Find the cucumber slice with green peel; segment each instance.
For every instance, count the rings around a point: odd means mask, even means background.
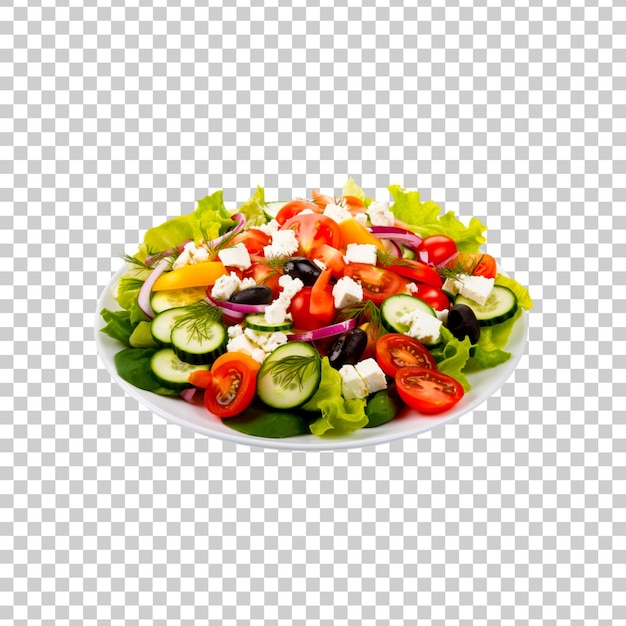
[[[266,332],[275,332],[288,330],[293,328],[293,322],[290,320],[286,320],[281,323],[271,323],[267,322],[263,313],[255,313],[249,314],[244,318],[244,325],[252,330]]]
[[[157,314],[169,309],[176,308],[192,304],[206,297],[206,288],[204,287],[168,290],[153,292],[151,299],[151,306],[156,315]]]
[[[314,394],[319,386],[321,375],[321,358],[316,348],[304,342],[294,341],[278,347],[265,359],[257,376],[257,396],[268,406],[279,409],[288,409],[297,407],[307,402]]]
[[[263,208],[266,215],[271,219],[275,219],[277,215],[281,208],[290,201],[274,201],[266,203]]]
[[[171,332],[171,345],[174,352],[181,361],[192,364],[210,364],[225,351],[228,338],[226,328],[219,322],[203,322],[201,335],[194,331],[192,323],[184,321],[175,324]]]
[[[387,297],[381,304],[381,314],[384,325],[391,331],[401,333],[406,333],[409,329],[409,325],[399,322],[402,317],[415,311],[421,311],[428,315],[436,317],[435,311],[424,301],[416,297],[406,294],[399,294]]]
[[[515,315],[518,305],[516,295],[509,289],[500,285],[495,285],[485,303],[482,305],[472,300],[461,295],[457,295],[454,300],[455,304],[464,304],[472,309],[480,326],[492,326],[506,321]]]
[[[160,382],[163,387],[177,391],[181,391],[192,386],[188,381],[189,375],[193,372],[199,370],[209,370],[209,365],[198,365],[186,363],[180,360],[172,349],[168,348],[164,348],[155,352],[150,361],[150,368],[154,377]]]
[[[407,246],[402,245],[400,246],[402,253],[402,258],[410,259],[412,260],[416,259],[417,256],[415,251]]]
[[[155,342],[159,347],[171,347],[171,336],[172,330],[180,317],[184,315],[188,312],[186,307],[177,307],[163,311],[155,316],[151,323],[150,331]]]

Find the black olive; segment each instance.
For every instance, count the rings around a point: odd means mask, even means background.
[[[249,287],[233,294],[229,299],[230,302],[241,304],[268,304],[272,302],[273,298],[272,290],[268,287],[263,285],[258,285]]]
[[[329,363],[334,369],[340,369],[343,365],[348,364],[354,365],[358,362],[364,351],[367,345],[368,339],[367,333],[358,327],[341,334],[333,343],[328,353]]]
[[[313,286],[322,271],[314,263],[303,257],[294,257],[286,262],[283,267],[284,273],[294,278],[298,278],[303,281],[304,286]]]
[[[462,341],[467,335],[470,339],[471,344],[475,344],[478,340],[480,336],[480,327],[476,317],[472,309],[466,305],[462,304],[458,304],[451,307],[448,314],[447,327],[456,339]]]

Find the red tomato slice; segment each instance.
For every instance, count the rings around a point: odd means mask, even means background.
[[[483,253],[470,254],[466,253],[459,253],[456,258],[445,266],[453,266],[457,264],[461,264],[465,268],[467,272],[473,275],[482,276],[486,278],[495,278],[497,274],[497,267],[496,260],[490,255]]]
[[[436,311],[440,311],[445,309],[449,309],[450,305],[450,301],[443,291],[440,289],[427,284],[419,283],[421,284],[416,284],[417,290],[413,295],[427,303]]]
[[[271,236],[260,230],[255,228],[250,228],[250,229],[240,233],[232,239],[232,245],[242,242],[251,255],[259,255],[263,254],[263,247],[269,245],[271,241]]]
[[[342,276],[346,265],[343,254],[341,251],[327,244],[320,244],[315,246],[311,252],[312,257],[323,262],[325,266],[331,269],[333,277],[338,278]]]
[[[305,209],[309,209],[317,213],[322,213],[323,208],[315,202],[310,202],[302,200],[292,200],[283,206],[279,211],[275,218],[278,223],[282,225],[291,218],[297,215]]]
[[[392,333],[381,336],[376,343],[376,359],[379,365],[388,376],[395,377],[400,368],[410,366],[415,366],[428,369],[437,369],[435,361],[429,351],[417,340],[404,334],[396,333]]]
[[[205,392],[204,400],[206,408],[212,413],[222,418],[229,417],[239,414],[248,407],[254,397],[256,389],[256,376],[261,365],[245,353],[237,352],[229,352],[220,356],[213,364],[211,368],[211,381]]]
[[[335,248],[339,247],[341,239],[341,234],[338,226],[336,222],[327,216],[316,214],[306,214],[302,215],[297,215],[289,219],[282,225],[281,229],[293,229],[299,242],[302,255],[310,258],[313,249],[318,245],[323,244],[327,244]]]
[[[421,244],[417,249],[418,252],[426,252],[428,255],[428,264],[433,265],[438,265],[450,259],[457,251],[457,247],[455,241],[449,237],[444,235],[433,235],[423,239]]]
[[[463,387],[458,381],[444,373],[431,369],[415,366],[407,366],[399,369],[396,374],[395,379],[398,392],[401,398],[406,404],[420,413],[429,414],[439,413],[447,410],[454,406],[464,395]]]
[[[251,277],[258,283],[256,284],[264,285],[271,289],[273,294],[274,299],[277,298],[282,288],[279,285],[278,281],[281,275],[280,270],[263,263],[254,263],[251,267],[243,272],[243,277]]]
[[[416,282],[425,283],[440,288],[443,283],[441,278],[437,272],[427,265],[418,261],[402,258],[404,259],[394,259],[387,269],[400,275],[408,278]]]
[[[362,263],[348,263],[344,270],[344,276],[347,276],[358,282],[360,282],[363,288],[363,298],[372,301],[375,305],[380,305],[384,299],[391,295],[404,292],[409,281],[395,273],[386,269]]]

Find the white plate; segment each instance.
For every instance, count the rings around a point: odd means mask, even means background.
[[[512,353],[512,357],[505,363],[495,368],[468,374],[472,388],[452,410],[432,417],[426,417],[408,409],[389,423],[370,429],[361,429],[351,434],[332,438],[320,438],[313,435],[304,435],[282,439],[272,439],[256,437],[239,432],[225,426],[219,418],[210,413],[202,406],[191,405],[178,398],[162,396],[136,388],[118,376],[114,363],[114,355],[123,348],[121,344],[99,331],[105,324],[100,314],[101,309],[119,310],[118,306],[112,295],[112,289],[126,270],[124,266],[112,278],[99,299],[95,319],[95,338],[99,355],[112,377],[127,393],[153,412],[166,420],[204,435],[236,443],[285,450],[324,450],[353,448],[379,444],[410,436],[414,436],[458,419],[477,407],[500,388],[513,372],[527,347],[528,317],[526,310],[514,327],[506,350]]]

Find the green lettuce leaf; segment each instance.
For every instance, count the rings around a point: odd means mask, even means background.
[[[472,369],[480,369],[491,368],[501,364],[509,360],[512,354],[497,348],[493,350],[486,350],[478,344],[474,347],[472,357],[470,361]],[[466,370],[469,371],[469,366]]]
[[[514,316],[508,320],[497,325],[485,327],[481,327],[480,337],[476,345],[486,351],[503,350],[506,346],[513,328],[516,322],[522,316],[522,310],[519,306]]]
[[[441,331],[442,344],[437,350],[431,351],[437,363],[437,369],[442,372],[447,374],[458,381],[463,387],[465,392],[469,391],[471,387],[463,371],[470,357],[470,350],[471,346],[469,337],[465,337],[463,341],[456,339],[448,329],[442,326]]]
[[[130,320],[130,312],[125,310],[119,311],[112,311],[106,308],[101,311],[101,315],[106,324],[100,331],[112,338],[130,347],[130,337],[134,331],[134,326]]]
[[[509,288],[516,296],[519,306],[527,310],[531,310],[533,303],[528,290],[512,278],[506,277],[501,274],[497,274],[495,281],[495,285],[500,285]]]
[[[319,436],[326,434],[340,434],[352,432],[365,426],[368,422],[365,410],[366,403],[365,399],[344,399],[342,395],[342,378],[338,371],[332,368],[327,357],[323,357],[321,367],[321,379],[319,388],[314,395],[302,408],[307,411],[321,411],[320,417],[310,424],[310,430],[314,435]]]
[[[441,216],[441,207],[431,200],[427,202],[421,202],[419,191],[406,191],[398,185],[392,185],[387,187],[395,202],[389,207],[397,219],[405,223],[422,238],[437,234],[443,234],[449,236],[455,241],[460,252],[475,253],[479,251],[479,247],[487,241],[482,233],[488,229],[476,218],[472,218],[467,226],[457,219],[453,211],[449,211]]]
[[[258,226],[267,222],[267,218],[264,211],[265,201],[264,188],[257,186],[257,189],[253,196],[239,207],[238,212],[246,216],[246,226]]]
[[[365,194],[361,187],[356,183],[352,177],[349,177],[348,180],[343,187],[342,195],[347,196],[353,196],[360,199],[360,200],[365,201]]]
[[[201,239],[209,240],[217,237],[233,226],[233,222],[223,203],[223,192],[220,190],[198,201],[197,207],[193,213],[173,218],[148,230],[145,234],[143,243],[136,258],[144,258],[150,254],[167,250],[192,239],[197,242]]]
[[[149,319],[140,308],[138,304],[138,295],[144,281],[131,275],[126,275],[120,278],[116,300],[119,305],[130,313],[130,322],[134,325],[141,321],[146,321]]]

